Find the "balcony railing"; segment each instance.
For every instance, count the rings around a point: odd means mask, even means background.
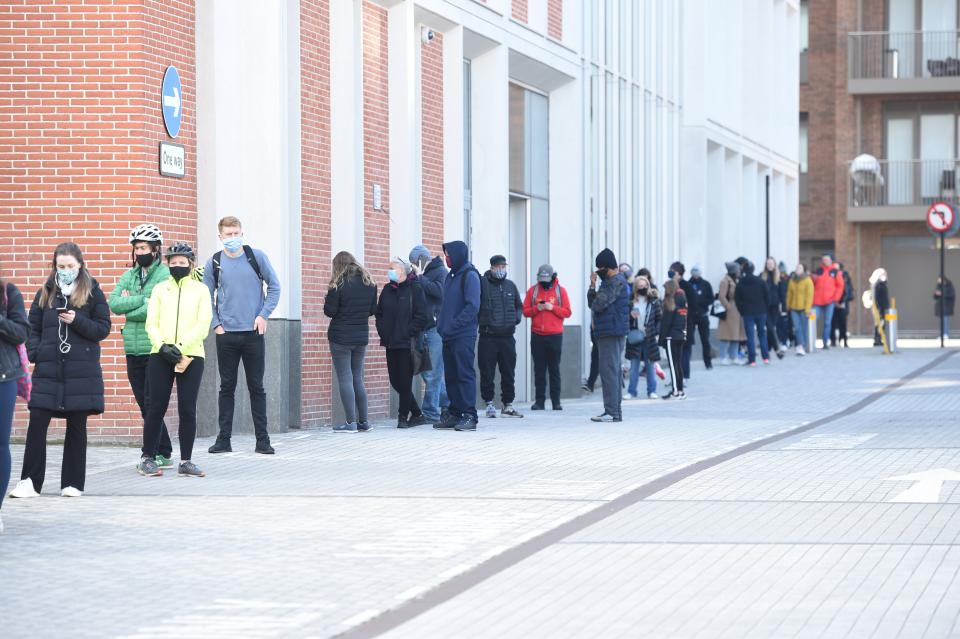
[[[857,32],[848,34],[849,80],[886,80],[960,77],[960,31],[880,32]]]
[[[880,160],[877,167],[869,170],[849,171],[852,163],[847,166],[849,178],[849,196],[848,207],[853,208],[880,207],[925,207],[941,199],[952,199],[956,196],[960,169],[960,159],[945,160]]]

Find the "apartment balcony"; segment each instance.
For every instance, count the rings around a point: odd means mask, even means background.
[[[913,32],[857,32],[848,34],[848,93],[855,95],[913,93],[936,93],[960,91],[960,31],[917,31]]]
[[[923,221],[929,205],[942,199],[952,200],[957,196],[958,174],[960,170],[960,160],[877,160],[869,156],[861,156],[847,166],[849,176],[847,218],[851,222]]]

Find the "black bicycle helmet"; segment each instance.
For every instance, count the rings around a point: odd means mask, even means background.
[[[195,254],[191,245],[184,241],[177,241],[166,250],[165,255],[166,259],[168,260],[173,257],[180,256],[184,256],[193,261],[195,260]]]

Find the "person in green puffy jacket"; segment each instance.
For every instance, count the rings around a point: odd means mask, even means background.
[[[123,274],[108,300],[112,313],[126,317],[122,331],[126,361],[127,375],[142,417],[145,421],[150,395],[146,372],[152,345],[145,327],[147,316],[148,302],[155,286],[169,279],[170,271],[161,258],[162,233],[154,224],[141,224],[130,232],[130,242],[132,246],[132,268]],[[172,444],[165,422],[161,430],[161,439],[156,460],[160,468],[172,468]]]

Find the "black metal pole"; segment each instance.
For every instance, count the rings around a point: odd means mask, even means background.
[[[939,285],[940,289],[939,304],[940,314],[938,330],[940,333],[941,348],[945,348],[945,341],[943,327],[945,308],[945,232],[940,232],[940,276]]]
[[[770,246],[770,177],[769,174],[765,176],[765,224],[766,252],[764,258],[764,260],[771,255]]]

